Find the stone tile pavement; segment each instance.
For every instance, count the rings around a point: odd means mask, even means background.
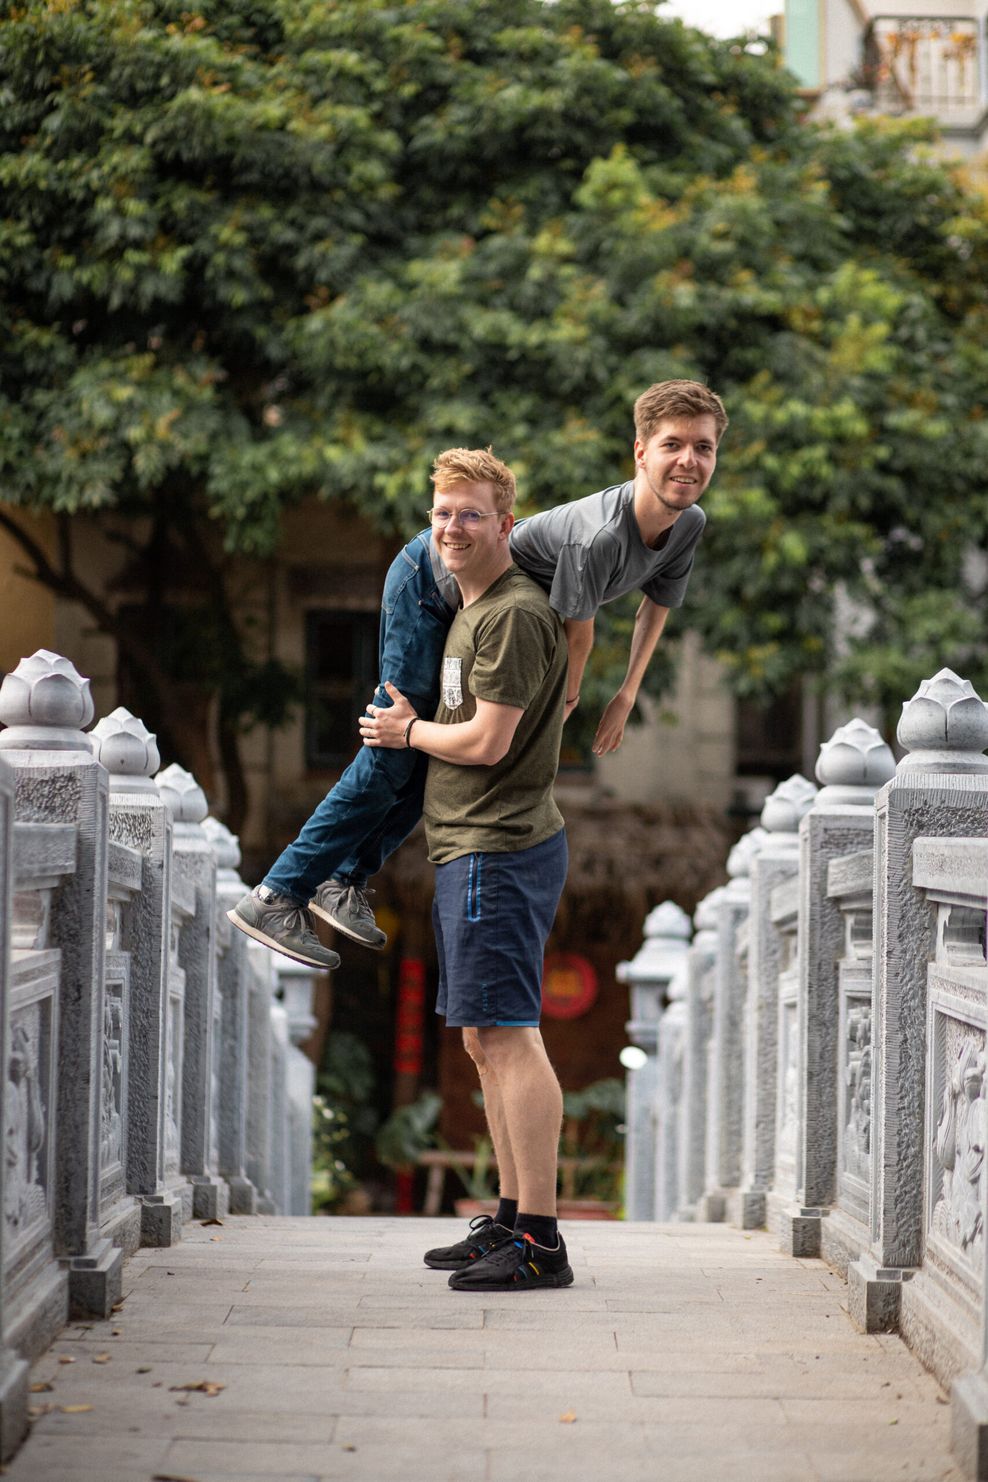
[[[458,1237],[460,1223],[437,1220],[227,1218],[221,1226],[193,1224],[178,1248],[139,1252],[126,1266],[124,1299],[112,1322],[71,1326],[35,1367],[37,1417],[30,1438],[4,1474],[13,1482],[323,1482],[771,1482],[963,1482],[948,1453],[949,1407],[936,1384],[895,1336],[858,1336],[846,1318],[844,1285],[820,1262],[784,1257],[769,1236],[717,1226],[571,1223],[565,1229],[577,1281],[569,1290],[484,1296],[452,1293],[445,1275],[421,1266],[422,1250]]]

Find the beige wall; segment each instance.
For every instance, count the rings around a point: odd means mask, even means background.
[[[0,670],[7,673],[16,667],[21,658],[32,655],[39,648],[57,649],[55,634],[55,603],[53,597],[36,582],[17,574],[15,568],[30,568],[30,562],[17,541],[4,530],[0,529],[0,658]],[[50,520],[33,518],[18,510],[10,509],[11,517],[49,553],[51,543],[52,529]]]
[[[647,718],[643,724],[628,729],[622,748],[597,762],[596,780],[621,800],[632,802],[669,801],[694,801],[727,808],[732,799],[735,786],[734,702],[715,660],[703,654],[696,636],[690,633],[677,643],[677,682],[674,692],[658,702],[646,698],[641,702]]]

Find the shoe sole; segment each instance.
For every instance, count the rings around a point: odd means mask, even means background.
[[[349,939],[372,950],[382,951],[387,945],[387,936],[380,942],[372,942],[361,936],[352,929],[336,918],[332,914],[312,900],[308,908],[325,922]]]
[[[284,955],[290,959],[319,970],[334,971],[340,964],[340,957],[334,953],[335,962],[327,963],[291,950],[246,922],[232,909],[226,913],[228,919],[241,931],[270,949]]]
[[[574,1273],[568,1265],[563,1271],[556,1273],[548,1273],[521,1283],[510,1282],[468,1283],[454,1285],[451,1280],[450,1289],[455,1291],[484,1293],[495,1292],[510,1292],[551,1288],[566,1288],[574,1283]]]
[[[430,1269],[444,1271],[458,1271],[466,1269],[476,1263],[469,1261],[431,1261],[424,1258],[424,1264]]]

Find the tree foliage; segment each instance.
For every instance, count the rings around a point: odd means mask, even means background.
[[[983,201],[925,151],[919,125],[873,122],[848,132],[821,132],[801,123],[795,90],[773,58],[704,37],[642,4],[589,0],[207,0],[192,10],[165,0],[26,0],[0,33],[0,522],[18,531],[17,506],[54,511],[63,532],[56,561],[25,545],[40,575],[114,632],[115,615],[72,564],[72,517],[86,517],[129,542],[150,591],[148,620],[115,633],[156,699],[158,721],[187,755],[191,732],[169,699],[179,662],[150,641],[165,605],[187,607],[208,639],[198,646],[202,693],[219,696],[225,765],[235,771],[238,730],[282,713],[292,688],[279,666],[258,661],[233,612],[241,559],[275,550],[285,504],[312,496],[349,501],[385,529],[408,532],[420,525],[432,457],[447,444],[491,444],[516,467],[527,508],[544,507],[628,476],[633,396],[654,379],[697,375],[724,395],[733,421],[707,505],[711,519],[689,612],[742,690],[768,694],[810,671],[833,676],[883,702],[944,661],[976,665],[968,549],[982,539],[988,220]],[[855,636],[841,638],[834,624],[835,593],[864,613]]]

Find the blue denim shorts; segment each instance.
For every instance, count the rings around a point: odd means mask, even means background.
[[[471,853],[437,867],[433,919],[439,963],[438,1013],[446,1017],[447,1027],[537,1027],[540,1022],[544,952],[566,876],[569,853],[564,829],[551,838],[526,850],[504,853]]]

